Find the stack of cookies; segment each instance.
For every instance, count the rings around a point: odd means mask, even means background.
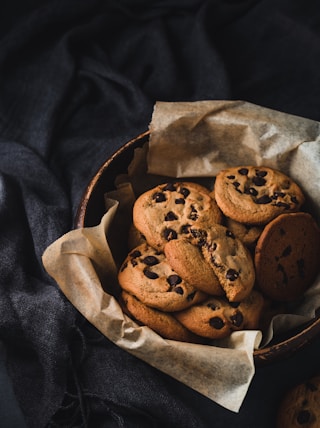
[[[118,279],[122,291],[121,300],[124,310],[140,324],[146,325],[165,338],[190,342],[202,342],[207,340],[224,338],[237,330],[260,328],[266,303],[271,301],[286,302],[299,298],[312,283],[318,270],[317,258],[320,249],[319,228],[310,214],[302,211],[305,198],[299,186],[290,178],[279,171],[264,167],[243,166],[224,169],[217,175],[213,190],[192,182],[180,182],[164,183],[140,195],[134,204],[133,213],[133,225],[129,238],[130,251],[119,271]]]

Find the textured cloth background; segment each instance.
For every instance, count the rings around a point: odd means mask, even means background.
[[[191,428],[235,426],[249,428],[269,428],[273,426],[277,407],[284,391],[293,384],[319,371],[320,344],[319,340],[290,359],[258,370],[239,415],[229,412],[114,346],[83,319],[64,297],[42,267],[41,256],[47,246],[73,227],[73,219],[84,188],[101,163],[121,145],[147,128],[155,100],[170,101],[213,99],[239,99],[320,121],[320,6],[318,1],[280,0],[257,1],[205,0],[73,0],[15,1],[3,7],[0,18],[0,306],[0,337],[7,354],[6,367],[17,402],[27,425],[31,427],[104,427],[147,428],[154,427]],[[0,410],[15,405],[12,396],[2,389]],[[10,428],[15,426],[7,414],[4,424]]]

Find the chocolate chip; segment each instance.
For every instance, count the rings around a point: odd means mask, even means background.
[[[181,228],[181,233],[183,234],[187,234],[189,233],[190,225],[188,224],[184,225],[182,225]]]
[[[152,266],[158,264],[159,262],[158,258],[157,258],[154,256],[147,256],[141,261],[145,264],[149,266]]]
[[[172,183],[167,183],[163,188],[164,191],[171,191],[171,192],[176,190],[176,188],[174,184]]]
[[[168,241],[175,239],[177,239],[177,234],[175,230],[168,228],[166,228],[163,233],[165,239]]]
[[[297,415],[297,421],[299,425],[303,425],[307,423],[311,420],[311,415],[310,411],[306,410],[301,410]]]
[[[290,205],[288,203],[282,202],[278,202],[274,204],[274,206],[286,209],[290,209]]]
[[[191,207],[191,212],[188,218],[191,220],[195,221],[197,220],[199,216],[198,217],[198,212],[194,206],[192,204]]]
[[[206,239],[207,237],[207,233],[205,230],[195,229],[190,229],[190,232],[193,237],[197,240],[197,246],[202,247],[206,245],[207,243]]]
[[[182,198],[179,198],[175,199],[175,204],[185,205],[183,204],[185,204],[185,200]]]
[[[208,247],[208,249],[211,253],[212,252],[216,250],[217,248],[217,243],[215,242],[214,241],[210,247]]]
[[[272,194],[272,199],[277,199],[279,197],[284,197],[285,195],[285,193],[283,192],[274,192],[273,196]]]
[[[284,268],[282,264],[281,266],[280,262],[277,267],[277,271],[281,272],[283,276],[282,278],[282,282],[283,284],[287,284],[288,282],[288,278]]]
[[[299,204],[299,203],[296,197],[294,195],[293,197],[292,195],[291,200],[294,204]]]
[[[152,197],[155,202],[158,203],[166,201],[166,197],[164,193],[160,192],[156,192]]]
[[[266,180],[261,176],[254,176],[252,180],[255,185],[261,187],[259,186],[264,186],[266,184]]]
[[[236,191],[242,194],[242,191],[238,188],[240,187],[240,183],[238,182],[234,182],[232,183],[235,188]]]
[[[256,176],[261,177],[265,177],[267,175],[267,171],[261,170],[256,170]]]
[[[235,281],[239,276],[239,272],[235,271],[237,270],[232,269],[228,269],[228,271],[226,273],[226,279],[230,280],[231,281]]]
[[[243,321],[243,316],[241,312],[239,311],[237,311],[236,314],[232,315],[230,318],[232,324],[236,327],[240,327],[242,325]]]
[[[226,236],[231,238],[234,239],[235,239],[235,235],[229,230],[226,231]]]
[[[181,187],[179,190],[179,191],[185,198],[189,196],[190,192],[190,190],[185,187]]]
[[[237,308],[240,304],[240,302],[229,302],[229,305],[234,308]]]
[[[256,196],[258,195],[258,191],[255,188],[251,187],[250,188],[246,188],[244,192],[246,194],[248,194],[252,196]]]
[[[187,301],[192,301],[194,298],[196,294],[196,291],[195,291],[191,293],[187,296]]]
[[[138,261],[137,263],[136,259],[132,259],[131,262],[132,266],[134,267],[138,265]]]
[[[257,204],[267,204],[271,202],[272,202],[271,196],[270,198],[268,195],[264,195],[259,198],[255,199],[254,203],[255,202]]]
[[[281,255],[281,257],[286,257],[290,255],[292,251],[292,247],[290,245],[286,247],[283,251]]]
[[[173,221],[178,219],[178,218],[174,212],[170,211],[165,215],[165,221]]]
[[[210,326],[218,330],[222,329],[223,328],[225,324],[223,320],[219,317],[212,317],[211,319],[210,317],[209,324]]]
[[[134,250],[134,251],[130,253],[130,257],[133,258],[137,258],[141,256],[142,255],[140,251],[138,250]]]
[[[183,291],[182,287],[175,287],[173,290],[174,292],[180,295],[183,295],[184,291]]]
[[[181,277],[175,274],[171,274],[173,275],[168,276],[167,281],[170,285],[171,286],[176,286],[178,284],[182,282],[182,281]]]
[[[215,304],[211,302],[212,303],[208,302],[206,306],[212,310],[214,311],[218,309],[220,308]]]
[[[143,271],[144,275],[148,278],[153,280],[158,278],[159,277],[157,273],[151,271],[147,268],[146,267]]]
[[[199,239],[201,240],[198,240],[197,245],[199,248],[204,247],[207,245],[207,241],[203,239]]]
[[[233,180],[231,179],[235,179],[235,176],[234,175],[231,175],[227,176],[227,178]]]
[[[193,237],[197,239],[205,239],[207,236],[207,232],[205,230],[201,229],[190,229],[190,231]]]
[[[240,168],[238,171],[239,174],[242,175],[247,175],[248,173],[248,169],[246,168]]]

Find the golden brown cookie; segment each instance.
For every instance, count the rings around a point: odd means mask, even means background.
[[[250,293],[254,285],[255,279],[255,273],[253,261],[251,255],[245,245],[229,231],[226,227],[219,224],[216,224],[204,229],[193,227],[189,229],[192,236],[191,242],[195,245],[201,248],[202,255],[214,272],[218,279],[229,301],[236,302],[245,299]]]
[[[311,214],[300,212],[298,213],[282,214],[266,225],[256,245],[254,261],[255,262],[257,286],[266,296],[278,301],[290,301],[299,298],[307,289],[312,283],[319,269],[320,235],[319,229]]]
[[[310,379],[296,386],[286,393],[279,407],[277,417],[277,428],[320,428],[320,376],[315,376]]]
[[[159,250],[163,250],[165,243],[180,236],[187,234],[190,227],[195,224],[201,225],[205,224],[220,223],[222,220],[222,214],[210,192],[204,187],[194,183],[186,182],[179,182],[175,183],[166,183],[155,187],[139,196],[134,205],[133,210],[133,221],[135,226],[142,234],[150,245]]]
[[[257,167],[253,166],[239,166],[225,169],[219,172],[216,177],[214,193],[217,204],[225,215],[239,222],[255,225],[264,225],[280,214],[299,211],[305,199],[302,191],[298,185],[290,178],[281,172],[271,168],[261,166]]]
[[[258,329],[261,313],[263,306],[263,296],[258,292],[253,290],[249,296],[244,301],[236,303],[230,303],[224,298],[215,297],[211,296],[201,303],[196,304],[185,310],[175,313],[175,317],[188,329],[200,336],[211,339],[220,339],[229,336],[232,331],[247,329]]]
[[[224,291],[221,286],[218,278],[203,256],[200,248],[185,238],[179,238],[168,242],[164,247],[164,252],[168,261],[168,262],[175,272],[188,282],[204,292],[213,295],[220,296],[224,295]]]
[[[181,324],[172,314],[160,311],[156,309],[149,307],[138,300],[135,296],[131,295],[125,291],[122,291],[121,296],[122,303],[125,307],[127,314],[141,324],[147,326],[164,338],[179,341],[195,343],[200,343],[202,342],[201,338],[194,334]]]
[[[143,303],[149,306],[165,311],[170,312],[184,309],[204,299],[207,296],[202,292],[182,279],[171,267],[167,261],[164,254],[145,243],[132,250],[126,258],[122,265],[118,274],[118,280],[121,288],[126,291],[135,296]]]

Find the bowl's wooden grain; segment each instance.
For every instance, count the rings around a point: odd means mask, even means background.
[[[91,180],[86,188],[79,205],[74,224],[76,228],[95,226],[99,223],[104,212],[104,193],[114,189],[114,181],[116,176],[120,173],[125,173],[129,164],[132,159],[135,148],[140,147],[148,141],[149,131],[146,131],[128,142],[114,153],[110,158],[105,161]],[[293,331],[287,333],[285,337],[281,337],[275,338],[271,344],[264,348],[254,351],[254,358],[256,365],[260,366],[284,359],[303,348],[307,345],[320,334],[320,313],[319,315],[308,323]]]

